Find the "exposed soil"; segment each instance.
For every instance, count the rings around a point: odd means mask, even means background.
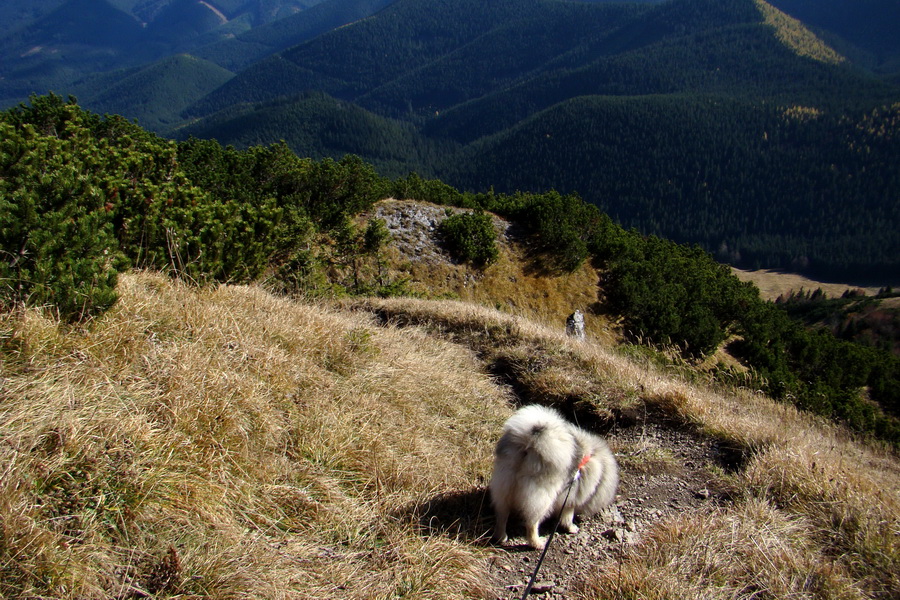
[[[656,421],[640,420],[626,427],[619,427],[606,436],[620,463],[621,479],[619,493],[615,505],[603,513],[579,522],[580,530],[577,534],[558,533],[553,537],[530,596],[558,600],[570,598],[577,587],[600,563],[620,555],[628,546],[639,542],[643,533],[656,522],[679,512],[701,510],[729,501],[727,492],[720,485],[722,469],[729,469],[728,454],[712,440],[706,440],[695,434],[669,427]],[[490,560],[490,571],[495,581],[496,599],[520,599],[542,553],[524,545],[521,528],[516,529],[518,523],[511,523],[511,540],[502,547],[498,547]],[[541,534],[546,536],[554,523],[548,522],[542,527]]]

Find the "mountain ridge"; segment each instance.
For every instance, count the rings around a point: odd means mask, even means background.
[[[798,20],[791,17],[763,0],[757,0],[757,4],[760,8],[766,23],[776,30],[776,36],[786,45],[802,56],[806,56],[825,63],[836,64],[845,63],[847,59],[828,46]]]
[[[32,8],[34,17],[29,20],[24,9],[17,13],[12,5],[8,11],[22,20],[0,40],[0,98],[7,103],[25,98],[32,93],[45,93],[51,89],[58,91],[76,84],[79,79],[133,67],[141,67],[164,58],[195,50],[220,39],[227,39],[253,28],[257,22],[263,24],[281,12],[290,13],[317,4],[323,0],[268,0],[268,6],[276,14],[265,16],[258,0],[248,2],[179,0],[164,0],[148,3],[118,0],[66,0],[44,3]]]
[[[230,80],[234,74],[215,64],[188,54],[182,54],[162,59],[147,66],[125,73],[116,73],[104,78],[104,83],[100,85],[85,81],[81,89],[87,91],[93,88],[102,87],[102,91],[91,93],[92,104],[99,113],[121,114],[128,112],[148,129],[166,129],[181,125],[181,120],[169,121],[171,112],[184,110],[195,101]],[[159,106],[164,106],[168,109],[160,113]]]
[[[211,60],[232,71],[241,69],[275,52],[283,50],[319,35],[329,30],[351,23],[371,15],[395,0],[349,0],[347,1],[323,1],[298,14],[280,19],[255,28],[229,39],[198,49],[196,53],[202,58]]]

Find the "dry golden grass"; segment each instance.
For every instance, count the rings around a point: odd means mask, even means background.
[[[797,598],[894,597],[900,592],[900,465],[891,451],[856,441],[840,428],[749,390],[713,389],[635,362],[605,346],[573,341],[554,328],[547,329],[535,323],[464,303],[394,299],[357,302],[354,306],[375,312],[389,322],[417,326],[471,346],[487,363],[500,364],[524,400],[564,405],[603,416],[645,405],[657,409],[681,424],[716,438],[742,456],[726,484],[736,496],[735,504],[717,516],[689,514],[666,522],[621,565],[606,564],[596,584],[588,585],[585,597],[620,598]],[[668,562],[657,555],[675,532],[684,543],[679,547],[689,568],[657,569]],[[728,538],[728,528],[751,519],[742,529],[742,556],[730,546],[704,539],[720,535]],[[778,558],[773,545],[751,535],[764,525],[770,527],[790,557]],[[723,577],[696,580],[694,569],[721,569],[707,564],[708,559],[731,564]],[[630,582],[627,587],[610,587],[609,574],[613,568]],[[752,582],[752,574],[757,572],[765,581]],[[762,572],[758,566],[772,564],[771,572]]]
[[[755,284],[760,291],[760,296],[767,300],[775,300],[780,296],[786,296],[793,292],[807,291],[811,292],[821,288],[830,298],[839,298],[846,292],[852,290],[862,290],[868,295],[873,296],[877,294],[880,288],[874,287],[858,287],[845,284],[819,282],[794,273],[785,273],[769,270],[763,270],[749,271],[732,268],[733,274],[743,281],[749,281]]]
[[[713,389],[632,359],[610,346],[567,338],[555,317],[551,326],[472,302],[410,299],[358,300],[330,306],[279,299],[255,287],[191,288],[149,273],[123,276],[120,303],[85,330],[70,330],[34,311],[0,316],[0,596],[74,598],[173,596],[296,598],[483,597],[492,592],[487,575],[488,551],[479,540],[491,527],[484,488],[497,432],[511,410],[511,389],[524,401],[541,401],[605,418],[643,407],[717,439],[744,456],[733,473],[721,475],[735,500],[710,512],[682,514],[664,521],[621,558],[605,562],[581,587],[585,598],[890,598],[900,594],[900,464],[890,452],[854,441],[845,432],[750,391]]]
[[[451,344],[425,340],[413,332],[373,327],[366,315],[341,314],[316,305],[291,303],[249,286],[196,290],[150,274],[123,276],[119,305],[85,331],[68,331],[34,311],[4,319],[4,357],[0,414],[0,522],[0,597],[110,598],[145,594],[311,598],[444,597],[478,596],[485,591],[484,563],[479,549],[446,536],[422,537],[417,524],[400,510],[453,490],[478,490],[490,466],[492,438],[508,412],[505,393],[477,371],[471,353]]]
[[[604,565],[581,591],[585,598],[640,598],[648,600],[684,598],[769,598],[776,599],[799,598],[865,598],[844,567],[822,553],[821,547],[811,535],[811,528],[802,518],[790,515],[761,500],[749,500],[727,510],[700,512],[665,521],[652,530],[646,542],[626,554],[617,565]]]

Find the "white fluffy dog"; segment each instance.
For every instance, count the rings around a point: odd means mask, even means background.
[[[510,512],[517,512],[525,523],[527,544],[541,550],[546,541],[537,534],[540,523],[560,511],[560,524],[565,531],[573,534],[579,530],[573,522],[575,513],[591,515],[611,504],[614,500],[618,484],[618,468],[612,453],[604,440],[568,422],[555,410],[537,405],[529,405],[520,409],[505,422],[502,435],[496,446],[494,468],[490,488],[496,519],[494,539],[500,544],[507,540],[506,527]],[[569,490],[573,477],[580,469],[580,475]]]

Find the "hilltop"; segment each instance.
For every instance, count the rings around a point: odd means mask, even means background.
[[[559,539],[546,570],[559,594],[569,598],[694,597],[732,598],[737,595],[884,598],[897,594],[900,556],[892,526],[899,517],[900,462],[891,454],[855,441],[847,433],[748,390],[715,387],[628,357],[592,336],[583,344],[566,338],[560,327],[456,300],[363,299],[334,304],[283,299],[254,286],[193,287],[149,272],[122,276],[117,306],[86,328],[69,328],[35,310],[3,315],[1,452],[6,466],[0,484],[5,543],[0,548],[0,591],[7,597],[211,596],[372,598],[386,596],[466,598],[516,595],[507,586],[522,583],[530,554],[486,545],[492,519],[485,493],[493,443],[504,420],[520,402],[555,404],[582,425],[607,434],[624,472],[617,511],[587,523],[582,535]]]
[[[517,225],[504,218],[491,215],[500,251],[499,259],[487,269],[473,269],[471,265],[454,258],[440,242],[439,225],[450,214],[460,214],[468,211],[414,200],[387,199],[378,203],[364,218],[383,219],[392,238],[387,251],[393,277],[409,277],[409,292],[432,298],[448,297],[496,307],[508,313],[562,325],[575,309],[596,312],[600,294],[598,269],[586,262],[571,272],[554,272],[540,266],[539,257],[529,250],[529,240]],[[586,326],[592,335],[610,341],[618,337],[611,322],[599,314]]]

